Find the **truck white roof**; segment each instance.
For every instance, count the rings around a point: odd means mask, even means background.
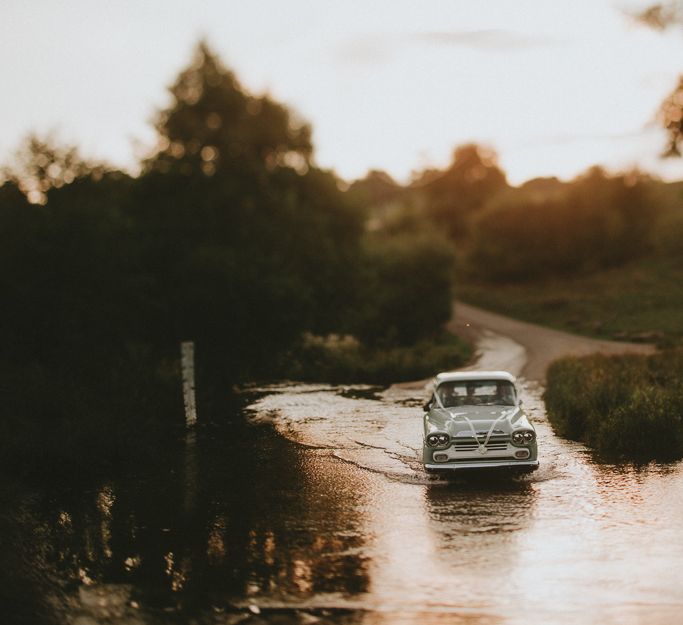
[[[442,372],[436,375],[434,379],[434,385],[437,386],[444,382],[459,381],[482,380],[505,380],[514,384],[517,379],[508,372],[504,371],[453,371],[449,372]]]

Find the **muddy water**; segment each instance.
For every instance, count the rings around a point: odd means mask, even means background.
[[[523,399],[539,433],[540,470],[524,478],[472,478],[447,481],[425,475],[420,466],[422,388],[333,387],[321,385],[282,385],[261,389],[249,397],[243,414],[201,428],[181,453],[160,460],[155,468],[91,489],[26,494],[6,486],[0,497],[12,506],[2,515],[4,611],[17,622],[138,623],[334,622],[339,623],[502,623],[667,624],[683,622],[683,463],[626,468],[600,463],[581,446],[556,438],[547,424],[538,386],[523,382]],[[480,366],[520,371],[525,361],[524,348],[509,339],[489,333],[482,338]]]

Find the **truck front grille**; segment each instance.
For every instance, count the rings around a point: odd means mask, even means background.
[[[461,440],[455,440],[453,443],[453,449],[457,452],[466,452],[476,450],[479,446],[472,437]],[[487,450],[496,451],[506,450],[508,446],[508,437],[500,437],[492,436],[491,438],[485,446]],[[483,437],[479,437],[479,442],[482,443],[485,441],[485,436]]]

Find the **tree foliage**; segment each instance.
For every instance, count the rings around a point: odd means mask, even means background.
[[[660,122],[666,130],[668,139],[667,145],[664,152],[664,156],[681,156],[680,145],[683,140],[683,76],[681,76],[676,87],[666,98],[662,103],[659,110],[658,115]]]
[[[313,149],[310,126],[300,121],[285,107],[267,96],[256,96],[246,92],[232,72],[227,69],[205,43],[199,43],[191,65],[181,72],[170,90],[172,104],[159,113],[155,125],[159,137],[157,154],[146,162],[147,169],[167,173],[177,172],[187,175],[201,171],[208,176],[218,173],[271,171],[283,167],[292,167],[304,172],[309,165]]]
[[[446,232],[455,240],[463,240],[470,232],[469,227],[472,216],[492,197],[507,187],[505,173],[497,166],[497,158],[494,152],[478,145],[468,144],[455,149],[452,163],[440,176],[431,171],[415,185],[426,198],[427,206],[427,216],[434,221],[438,228]]]
[[[171,86],[171,104],[157,115],[158,144],[135,179],[82,160],[76,148],[59,146],[52,139],[28,138],[0,188],[0,287],[6,297],[0,310],[0,372],[8,386],[0,422],[0,462],[34,460],[35,454],[77,461],[84,452],[92,463],[123,462],[138,442],[143,454],[166,441],[169,430],[162,420],[182,424],[177,364],[180,340],[195,340],[200,392],[212,385],[225,394],[232,384],[288,372],[281,365],[306,333],[356,332],[371,342],[404,344],[436,332],[449,315],[450,254],[414,240],[367,245],[362,241],[364,214],[353,194],[344,193],[335,175],[314,166],[310,127],[270,97],[249,94],[204,43],[199,45],[194,59]]]
[[[683,23],[683,3],[679,0],[669,0],[668,2],[652,4],[637,12],[633,13],[633,17],[641,23],[651,28],[662,31],[674,25]]]
[[[200,44],[194,60],[171,87],[173,103],[159,114],[156,126],[160,139],[158,153],[146,162],[145,173],[135,185],[134,202],[142,228],[150,236],[143,252],[143,264],[157,286],[157,298],[172,314],[162,328],[167,340],[195,339],[215,370],[225,365],[231,376],[266,370],[272,357],[292,343],[304,330],[327,331],[337,328],[352,294],[353,272],[361,226],[360,212],[354,209],[339,190],[335,175],[317,169],[311,162],[312,148],[309,126],[295,121],[292,113],[266,96],[259,97],[248,94],[205,44]]]
[[[480,276],[498,279],[528,279],[546,275],[589,270],[617,265],[642,254],[648,247],[651,228],[657,213],[647,200],[648,179],[638,173],[609,177],[599,168],[593,168],[569,184],[556,186],[554,192],[547,194],[539,193],[532,187],[504,194],[483,211],[477,219],[469,259],[473,271]]]
[[[439,333],[451,315],[453,294],[452,279],[454,260],[452,248],[444,238],[424,233],[416,237],[410,234],[388,236],[380,234],[371,235],[365,240],[366,249],[362,293],[363,306],[356,318],[356,334],[370,345],[389,344],[407,345]]]
[[[77,146],[60,144],[52,134],[41,136],[32,132],[26,138],[14,155],[13,163],[0,169],[1,176],[16,186],[25,194],[30,202],[44,204],[49,190],[67,185],[82,177],[93,175],[97,177],[101,176],[105,168],[103,164],[97,164],[83,158]]]
[[[679,76],[677,85],[661,104],[657,113],[657,118],[667,133],[667,143],[662,155],[666,157],[677,157],[681,156],[680,144],[683,139],[683,76]],[[670,27],[683,25],[683,2],[679,0],[669,0],[668,2],[658,3],[646,7],[633,15],[636,20],[648,27],[662,32]]]

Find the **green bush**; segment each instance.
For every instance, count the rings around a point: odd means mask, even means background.
[[[431,339],[426,339],[408,347],[366,347],[351,337],[326,336],[322,337],[308,335],[299,349],[289,355],[282,367],[282,376],[291,379],[313,382],[386,384],[421,379],[432,376],[437,371],[457,368],[466,362],[471,353],[470,347],[453,335],[445,333]]]
[[[439,237],[407,235],[364,240],[363,210],[346,195],[334,173],[314,167],[309,127],[270,97],[250,95],[205,45],[200,45],[195,59],[171,87],[171,103],[157,115],[158,152],[143,162],[141,175],[135,178],[77,162],[77,150],[51,147],[50,142],[30,138],[22,161],[1,174],[9,180],[0,186],[0,338],[3,348],[0,358],[0,467],[22,472],[105,468],[138,456],[152,457],[162,438],[183,422],[178,375],[156,375],[177,360],[179,342],[195,341],[199,392],[227,395],[230,386],[257,378],[292,377],[288,367],[276,367],[305,334],[353,333],[373,349],[303,351],[302,370],[316,362],[315,376],[386,382],[430,373],[456,351],[437,343],[408,347],[416,342],[435,338],[451,314],[452,250]]]
[[[496,196],[478,215],[473,227],[474,233],[468,260],[474,274],[485,279],[498,280],[526,280],[543,276],[592,270],[619,265],[642,254],[649,246],[652,226],[657,216],[656,208],[647,195],[648,181],[642,176],[635,174],[608,177],[598,168],[594,168],[570,184],[557,186],[550,192],[539,194],[528,189],[520,189]]]
[[[452,310],[452,278],[454,259],[452,248],[443,238],[429,233],[392,235],[371,235],[365,240],[361,279],[357,283],[358,289],[356,295],[358,303],[350,330],[367,345],[404,346],[436,336],[450,318]]]
[[[569,357],[554,362],[548,370],[547,387],[544,397],[550,421],[558,434],[585,443],[606,456],[637,460],[661,459],[666,460],[683,457],[683,350],[678,349],[647,356],[640,355]]]

